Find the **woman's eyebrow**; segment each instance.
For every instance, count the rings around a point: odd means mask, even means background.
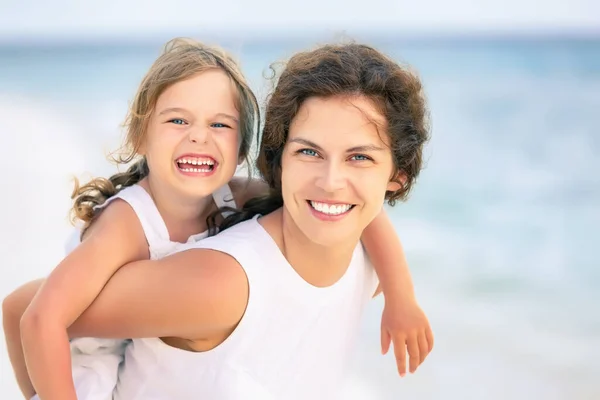
[[[368,144],[368,145],[355,146],[347,150],[347,152],[362,152],[377,151],[381,151],[386,150],[382,147],[380,147],[372,144]]]
[[[368,145],[363,145],[355,146],[346,150],[347,153],[359,152],[380,151],[386,150],[385,148],[371,144],[366,144]],[[305,145],[316,149],[320,151],[324,151],[321,147],[315,143],[309,140],[301,138],[293,138],[288,141]]]

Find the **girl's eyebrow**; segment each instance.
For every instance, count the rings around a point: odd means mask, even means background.
[[[232,115],[225,113],[219,113],[215,116],[220,117],[221,117],[229,119],[237,123],[239,122],[238,118],[237,118]]]
[[[169,114],[167,113],[177,112],[185,113],[189,112],[185,109],[177,107],[172,107],[174,108],[167,108],[161,111],[158,115]]]
[[[186,113],[190,112],[189,111],[183,108],[177,107],[173,107],[171,108],[167,108],[161,111],[158,115],[162,115],[174,112]],[[221,117],[229,119],[237,123],[239,122],[238,118],[237,118],[232,115],[225,113],[219,113],[214,116],[219,117]]]

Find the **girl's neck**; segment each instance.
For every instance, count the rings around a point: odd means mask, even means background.
[[[172,241],[182,242],[186,242],[191,235],[197,234],[206,230],[206,218],[215,208],[211,195],[201,199],[182,196],[175,193],[169,188],[154,182],[152,178],[148,176],[139,183],[151,196],[160,214],[164,221]]]
[[[289,263],[306,282],[317,287],[327,287],[336,283],[346,272],[350,264],[355,249],[360,237],[355,240],[347,240],[342,243],[326,246],[315,243],[300,230],[284,207],[274,213],[274,225],[278,226],[276,242]]]

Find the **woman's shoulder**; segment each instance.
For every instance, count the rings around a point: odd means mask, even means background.
[[[207,238],[202,241],[205,244],[209,243],[228,242],[232,241],[237,242],[257,241],[261,238],[261,234],[264,230],[259,222],[259,218],[262,219],[261,215],[256,215],[248,219],[240,222],[239,222],[232,226],[231,226],[226,229],[221,231],[215,235]]]
[[[249,269],[259,261],[261,265],[269,256],[273,251],[279,251],[274,243],[272,238],[259,221],[258,215],[250,219],[239,223],[213,236],[203,239],[199,241],[185,244],[178,248],[176,252],[184,252],[191,251],[199,257],[210,257],[213,263],[222,265],[226,264],[234,269],[234,264],[245,270]]]

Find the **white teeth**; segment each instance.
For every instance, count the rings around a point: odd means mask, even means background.
[[[202,165],[208,165],[212,166],[216,163],[214,161],[209,159],[189,158],[182,158],[177,160],[177,163],[180,164]]]
[[[186,172],[197,172],[195,173],[204,172],[209,172],[212,170],[209,168],[182,168],[179,170]]]
[[[338,204],[334,205],[330,204],[317,202],[313,201],[310,201],[311,206],[316,210],[322,213],[330,215],[339,215],[344,213],[348,211],[352,206],[351,204]]]
[[[214,167],[215,161],[211,159],[205,159],[185,157],[186,158],[181,158],[176,161],[180,170],[184,172],[204,173],[211,172],[213,167]]]

